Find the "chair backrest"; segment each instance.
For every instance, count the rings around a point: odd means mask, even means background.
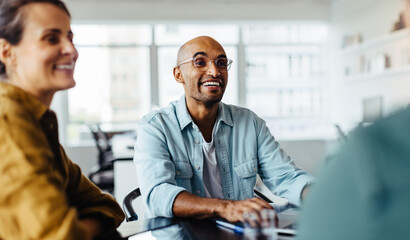
[[[140,196],[141,194],[140,189],[138,188],[134,189],[134,190],[127,194],[123,201],[123,209],[125,213],[126,219],[127,222],[132,221],[138,220],[138,216],[135,211],[132,205],[133,200]]]
[[[94,183],[102,190],[108,192],[112,194],[114,190],[113,162],[115,160],[111,145],[108,137],[106,133],[101,130],[99,124],[87,124],[94,138],[98,152],[98,161],[96,165],[92,169],[88,176],[89,179]]]
[[[113,161],[114,160],[114,156],[112,151],[112,147],[108,137],[106,133],[102,131],[99,124],[88,124],[88,126],[92,134],[96,144],[99,154],[98,164],[101,166],[105,165],[105,164]]]
[[[340,125],[336,124],[334,125],[337,131],[338,139],[341,141],[345,142],[347,140],[347,136],[346,135],[341,128]]]

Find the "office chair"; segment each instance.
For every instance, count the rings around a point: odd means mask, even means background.
[[[113,163],[115,160],[112,150],[111,143],[110,145],[109,139],[106,133],[102,131],[98,124],[89,124],[88,126],[92,134],[95,141],[98,152],[98,161],[96,165],[92,168],[91,172],[88,177],[95,184],[102,190],[107,192],[113,194],[114,188],[114,180]]]
[[[135,211],[132,205],[133,199],[134,201],[137,197],[141,196],[141,193],[139,188],[137,188],[127,194],[123,201],[123,209],[125,213],[126,219],[127,222],[131,221],[138,220],[138,216]],[[271,200],[258,190],[254,189],[254,192],[257,197],[259,197],[269,203],[272,203],[272,200]]]
[[[346,135],[341,128],[340,125],[336,124],[334,125],[337,131],[338,139],[343,142],[347,141],[347,137]]]

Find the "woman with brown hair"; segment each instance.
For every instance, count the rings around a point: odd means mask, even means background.
[[[70,14],[61,0],[0,0],[0,72],[2,80],[0,86],[0,187],[0,239],[25,239],[94,239],[109,238],[124,218],[122,210],[111,196],[103,193],[82,174],[80,168],[69,160],[58,141],[58,132],[56,115],[49,108],[55,92],[75,87],[73,73],[78,54],[72,42],[73,36],[70,26]]]

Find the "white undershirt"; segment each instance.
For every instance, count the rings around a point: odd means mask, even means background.
[[[204,158],[203,169],[203,178],[205,194],[205,197],[210,198],[223,198],[223,195],[221,183],[219,171],[217,164],[216,158],[214,141],[214,137],[212,137],[212,141],[208,143],[203,137],[203,154]]]

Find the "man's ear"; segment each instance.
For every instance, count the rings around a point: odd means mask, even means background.
[[[0,40],[0,61],[5,64],[8,63],[12,60],[12,47],[11,45],[6,39],[2,38]]]
[[[177,82],[182,84],[183,82],[184,84],[184,81],[182,73],[179,67],[174,67],[173,71],[174,77]]]

